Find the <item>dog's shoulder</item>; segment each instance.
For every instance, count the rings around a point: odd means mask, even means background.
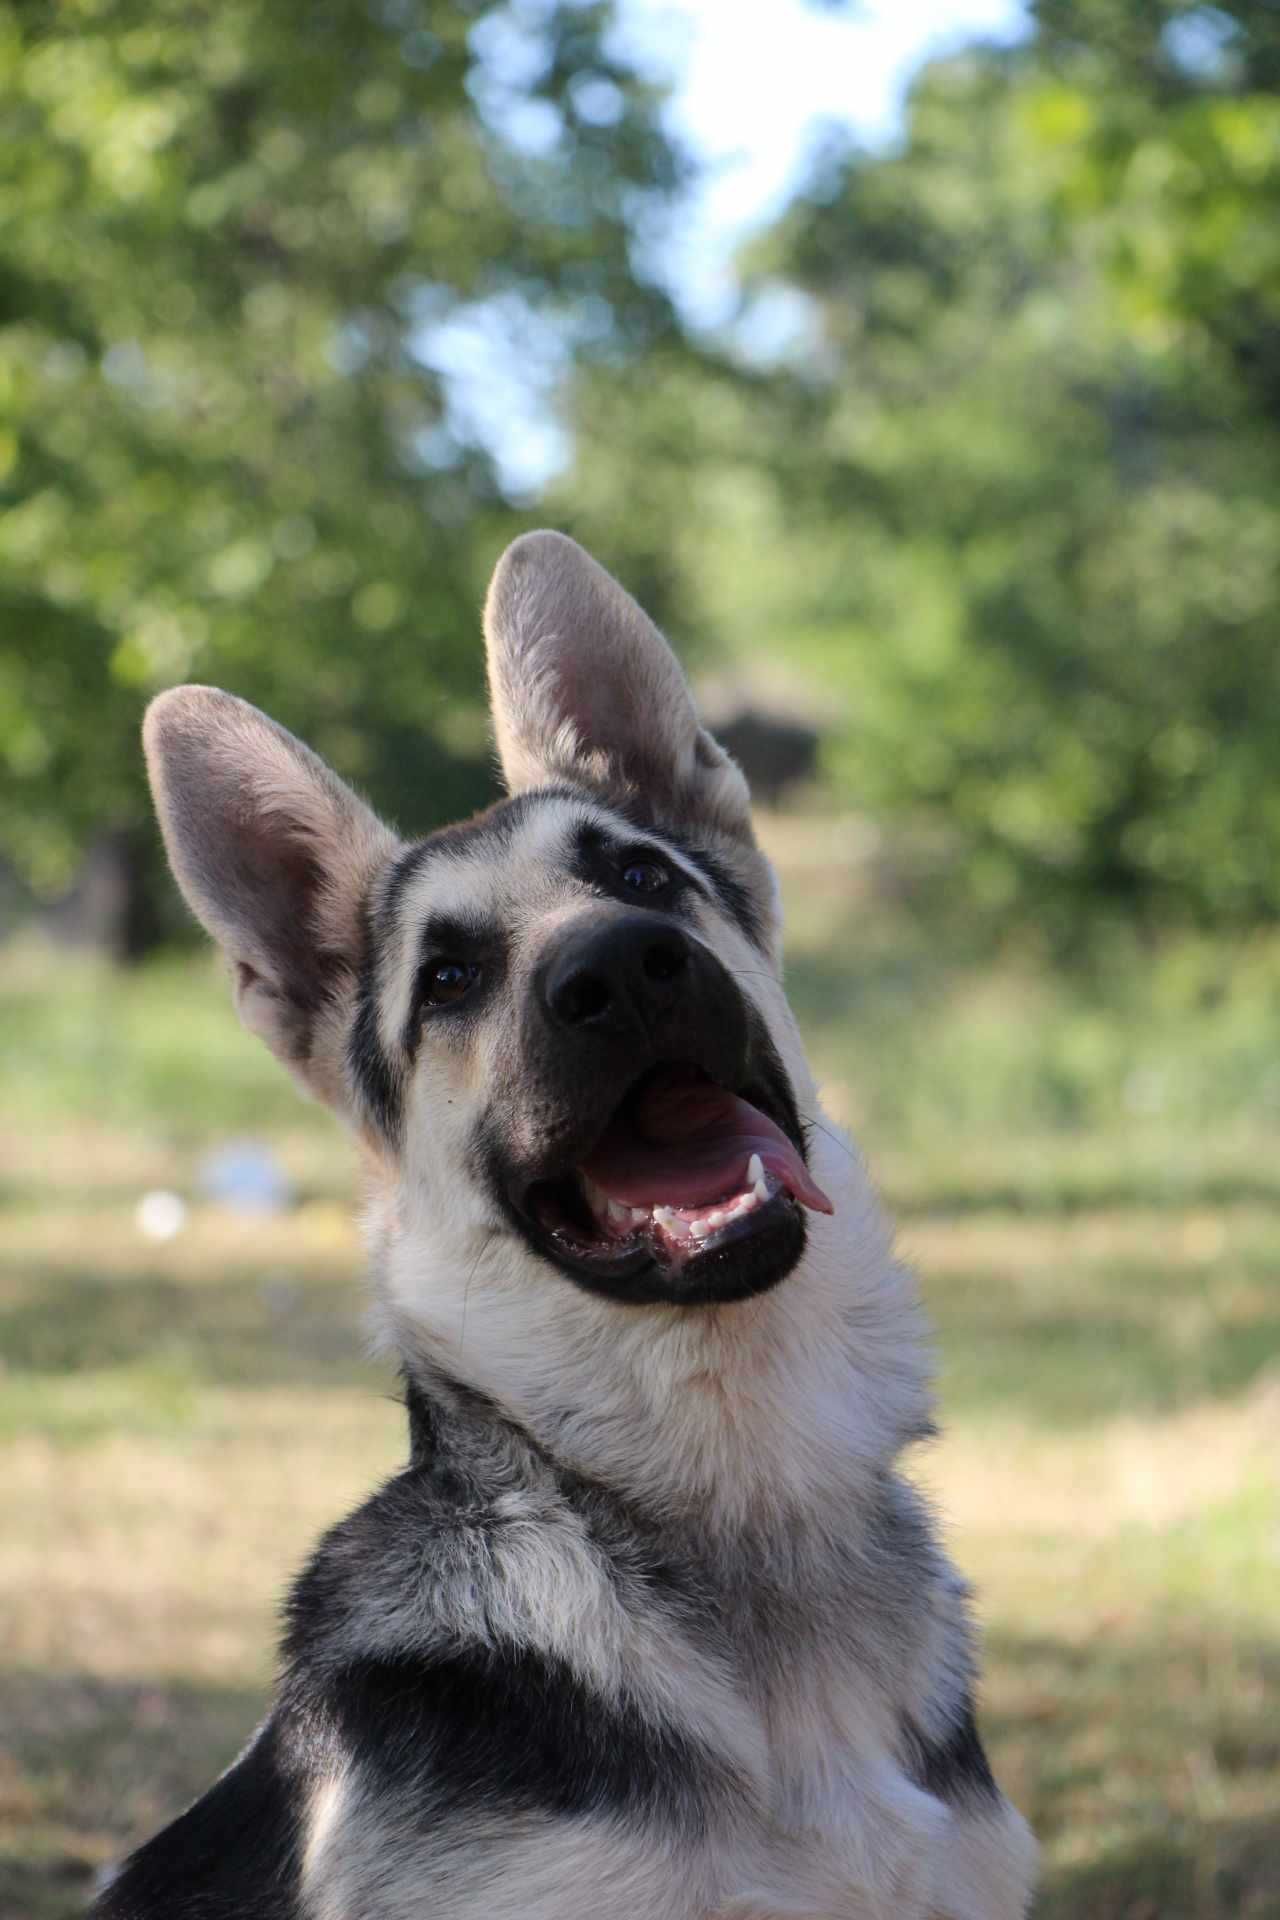
[[[298,1723],[324,1730],[331,1768],[338,1765],[436,1817],[480,1805],[553,1814],[611,1813],[650,1818],[685,1831],[698,1828],[708,1788],[726,1772],[697,1734],[631,1685],[626,1658],[627,1636],[664,1631],[658,1574],[623,1520],[559,1479],[538,1480],[536,1464],[502,1457],[501,1441],[482,1463],[454,1430],[449,1448],[416,1447],[411,1465],[327,1534],[295,1585],[288,1604],[281,1699]]]
[[[588,1821],[641,1836],[656,1855],[697,1844],[735,1786],[731,1764],[684,1721],[570,1654],[572,1640],[589,1647],[601,1604],[600,1586],[643,1577],[634,1565],[618,1570],[573,1499],[483,1481],[460,1466],[457,1446],[448,1454],[417,1459],[325,1535],[295,1584],[287,1608],[280,1683],[273,1714],[250,1747],[202,1799],[127,1860],[92,1912],[92,1920],[172,1920],[180,1890],[184,1913],[217,1920],[297,1920],[318,1888],[384,1871],[371,1836],[381,1834],[398,1859],[425,1873],[454,1858],[465,1835]],[[519,1587],[511,1556],[518,1556],[527,1582],[524,1608],[512,1604]],[[565,1610],[575,1593],[594,1621]],[[548,1618],[563,1627],[558,1642],[540,1630]]]

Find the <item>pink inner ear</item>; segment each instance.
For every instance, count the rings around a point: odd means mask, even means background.
[[[589,748],[600,744],[618,729],[624,703],[614,698],[600,698],[606,690],[599,681],[593,689],[582,672],[571,649],[557,646],[548,680],[553,688],[557,718],[571,722],[581,742]],[[611,691],[616,697],[616,685]]]
[[[557,637],[541,642],[545,718],[554,728],[569,722],[582,752],[602,755],[636,781],[665,786],[686,767],[690,745],[698,730],[691,696],[673,658],[651,660],[643,650],[593,632],[579,644]]]
[[[617,582],[570,538],[545,530],[520,536],[497,563],[484,616],[495,731],[507,784],[515,792],[556,779],[581,780],[602,790],[651,795],[654,805],[712,819],[727,832],[749,837],[749,802],[744,782],[714,747],[699,749],[699,723],[691,692],[677,659],[657,627]]]
[[[304,819],[288,820],[278,812],[265,812],[245,821],[240,831],[242,854],[267,885],[274,887],[305,911],[309,910],[323,881],[323,867],[319,852],[309,832],[310,822]]]

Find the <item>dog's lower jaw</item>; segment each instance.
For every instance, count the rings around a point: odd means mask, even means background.
[[[690,1235],[690,1245],[674,1253],[653,1243],[668,1236],[655,1208],[655,1225],[647,1232],[638,1228],[633,1241],[603,1253],[581,1247],[569,1233],[532,1229],[529,1243],[576,1286],[624,1309],[663,1306],[691,1312],[751,1300],[783,1283],[803,1255],[806,1228],[799,1206],[789,1194],[780,1191],[757,1202],[737,1216],[720,1216],[714,1238],[701,1243]]]

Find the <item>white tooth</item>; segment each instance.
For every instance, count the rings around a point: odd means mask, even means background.
[[[726,1216],[722,1210],[714,1210],[706,1217],[709,1228],[713,1231],[725,1224]]]
[[[630,1208],[614,1200],[610,1199],[608,1203],[608,1216],[611,1221],[618,1223],[629,1222],[630,1216]]]
[[[693,1220],[690,1230],[694,1239],[700,1241],[705,1240],[712,1230],[705,1220]]]
[[[764,1203],[768,1198],[768,1190],[762,1177],[754,1186],[753,1192],[755,1200]]]
[[[669,1232],[674,1228],[675,1216],[671,1209],[661,1206],[656,1206],[653,1210],[653,1218],[654,1224],[664,1230]]]
[[[741,1215],[753,1209],[758,1203],[758,1194],[753,1190],[742,1195],[736,1205],[734,1213]]]
[[[604,1211],[606,1206],[606,1197],[601,1189],[584,1174],[582,1180],[583,1191],[588,1203],[594,1212],[600,1213]]]
[[[649,1218],[649,1210],[644,1208],[634,1207],[630,1211],[630,1216],[632,1223],[638,1225],[646,1222]]]
[[[753,1153],[750,1158],[746,1172],[746,1180],[748,1185],[759,1191],[764,1181],[764,1171],[761,1156],[757,1153]]]

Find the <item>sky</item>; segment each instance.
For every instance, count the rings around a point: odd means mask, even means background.
[[[732,255],[746,233],[774,216],[802,176],[808,146],[823,123],[835,123],[871,146],[891,141],[900,124],[902,105],[912,74],[929,56],[980,36],[1010,42],[1027,31],[1022,0],[848,0],[838,7],[799,0],[624,0],[620,10],[623,43],[675,83],[668,119],[708,167],[710,176],[695,202],[670,269],[688,320],[712,326],[725,316],[733,297]]]
[[[873,148],[891,142],[900,127],[903,102],[913,74],[927,58],[979,37],[1011,42],[1028,31],[1022,0],[760,0],[619,0],[619,38],[624,54],[672,88],[667,114],[672,131],[691,148],[705,172],[657,265],[670,285],[687,325],[711,330],[727,321],[735,306],[734,256],[749,234],[775,216],[804,175],[807,153],[823,126],[835,124]],[[549,403],[559,369],[549,364],[539,380],[536,341],[514,348],[506,331],[508,316],[500,312],[434,331],[425,357],[445,374],[457,423],[491,447],[504,485],[516,496],[532,496],[568,459],[570,444]],[[517,364],[524,370],[522,383],[505,370]]]

